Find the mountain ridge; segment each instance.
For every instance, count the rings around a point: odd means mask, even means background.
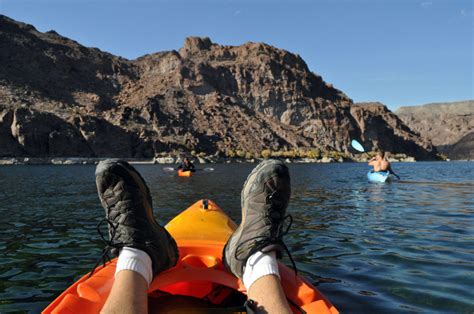
[[[414,131],[418,133],[423,137],[431,140],[438,150],[453,159],[474,159],[474,147],[470,144],[472,141],[468,135],[474,132],[474,100],[467,100],[449,103],[435,103],[414,107],[401,107],[395,113]]]
[[[300,56],[266,44],[249,42],[239,46],[225,46],[216,44],[206,37],[187,37],[182,49],[148,54],[133,60],[128,60],[94,48],[87,48],[54,32],[40,33],[32,26],[0,16],[0,59],[5,66],[0,68],[0,147],[4,155],[38,156],[149,157],[171,152],[201,152],[207,154],[231,155],[236,151],[244,151],[256,156],[263,150],[281,151],[298,150],[309,150],[349,152],[350,138],[360,138],[362,132],[359,124],[351,113],[352,99],[311,71]],[[411,133],[406,137],[415,144],[399,148],[396,152],[423,158],[434,158],[436,152],[419,137]],[[390,137],[380,141],[371,142],[367,149],[391,147],[395,137]],[[68,142],[75,143],[75,148],[63,144]]]

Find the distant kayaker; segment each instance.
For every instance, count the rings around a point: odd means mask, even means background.
[[[148,290],[153,279],[157,275],[175,266],[179,259],[179,251],[175,241],[165,228],[158,224],[153,215],[153,209],[150,191],[141,175],[125,161],[106,160],[100,162],[96,169],[96,181],[99,197],[106,212],[105,220],[109,228],[109,239],[105,240],[104,235],[100,233],[106,243],[102,257],[104,261],[109,252],[118,257],[113,285],[101,313],[148,313]],[[280,313],[292,313],[281,284],[277,256],[281,257],[283,252],[290,253],[283,241],[283,236],[288,232],[289,226],[284,228],[285,221],[291,225],[292,217],[286,213],[291,193],[289,170],[283,162],[276,160],[265,160],[252,171],[245,182],[241,195],[242,209],[242,223],[231,236],[224,248],[222,260],[227,271],[242,280],[247,292],[247,298],[253,302],[246,302],[247,312]]]
[[[373,166],[373,171],[376,172],[384,172],[388,171],[391,175],[392,174],[398,178],[400,177],[396,174],[394,172],[391,168],[391,164],[390,163],[385,157],[385,152],[381,150],[377,151],[376,156],[370,159],[368,163],[369,166]]]
[[[182,162],[178,167],[178,169],[181,169],[183,171],[189,171],[194,172],[196,171],[195,168],[194,164],[186,157],[185,157]]]

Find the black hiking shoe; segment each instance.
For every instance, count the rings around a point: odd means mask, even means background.
[[[258,250],[265,253],[275,251],[280,259],[284,249],[287,252],[296,272],[296,269],[292,258],[282,239],[291,226],[292,219],[290,215],[285,215],[291,193],[289,170],[283,162],[276,160],[266,160],[259,164],[249,175],[244,185],[241,196],[242,222],[230,238],[224,248],[223,255],[223,262],[226,268],[239,278],[242,278],[247,259]],[[287,217],[291,220],[285,231],[283,225]]]
[[[123,247],[132,247],[146,252],[152,258],[153,276],[175,265],[179,255],[176,243],[167,230],[158,224],[154,218],[151,196],[145,181],[135,169],[125,161],[115,160],[106,160],[100,162],[97,166],[95,174],[98,193],[102,205],[106,212],[106,216],[100,223],[107,222],[109,231],[109,241],[106,240],[98,228],[100,234],[107,244],[103,253],[103,260],[109,251],[117,257]]]

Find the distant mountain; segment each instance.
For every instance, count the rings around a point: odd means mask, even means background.
[[[474,153],[472,146],[469,146],[470,141],[466,140],[473,137],[468,135],[474,132],[474,100],[463,101],[450,103],[439,103],[420,106],[401,107],[395,112],[410,128],[418,133],[423,137],[431,140],[438,150],[446,154],[453,159],[472,159]]]
[[[430,141],[423,138],[409,128],[392,112],[388,108],[382,104],[377,102],[369,102],[367,103],[357,103],[351,106],[351,114],[357,122],[361,131],[360,140],[364,147],[379,147],[386,151],[393,152],[398,152],[402,146],[405,151],[410,151],[412,155],[419,156],[426,159],[430,157],[428,152],[433,152],[434,150]]]
[[[466,135],[457,142],[449,146],[448,151],[449,156],[452,156],[454,160],[455,159],[467,159],[474,160],[474,132],[471,132]]]
[[[0,156],[115,157],[152,157],[161,153],[189,151],[226,155],[241,151],[254,155],[265,149],[280,151],[299,149],[310,149],[348,151],[350,139],[364,137],[369,149],[388,146],[395,152],[404,153],[420,158],[434,158],[436,152],[418,136],[409,133],[403,124],[386,124],[387,132],[371,141],[371,123],[365,123],[361,116],[353,117],[353,103],[345,94],[324,81],[320,76],[311,72],[300,56],[262,43],[246,43],[240,46],[224,46],[213,43],[209,38],[188,37],[180,51],[160,52],[129,60],[92,48],[88,48],[53,31],[41,33],[31,26],[0,15]],[[368,119],[381,119],[378,109]]]

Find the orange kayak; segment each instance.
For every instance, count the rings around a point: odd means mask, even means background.
[[[183,177],[191,177],[192,175],[192,171],[184,171],[180,169],[178,169],[178,176]]]
[[[178,215],[165,226],[178,244],[180,255],[180,260],[176,266],[156,276],[149,289],[149,307],[150,313],[156,312],[165,313],[176,313],[184,309],[193,309],[193,313],[221,312],[229,308],[241,306],[246,300],[246,290],[241,281],[226,270],[222,263],[222,251],[226,242],[237,226],[214,202],[206,200],[200,200]],[[102,267],[98,267],[91,277],[87,274],[67,289],[42,312],[44,313],[98,313],[104,304],[109,294],[114,281],[114,275],[116,264],[116,259]],[[330,313],[335,314],[339,311],[313,286],[303,278],[295,275],[294,271],[280,263],[279,268],[283,289],[294,313],[301,313],[301,309],[308,313]]]

